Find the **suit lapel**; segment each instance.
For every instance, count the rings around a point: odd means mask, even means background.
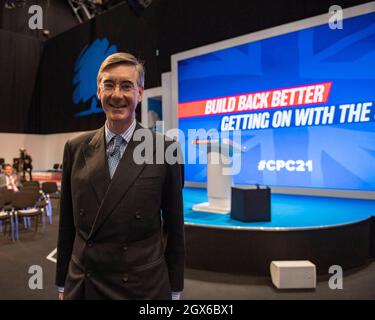
[[[94,190],[99,204],[101,204],[104,198],[110,184],[110,179],[108,165],[106,157],[106,152],[104,132],[104,126],[98,130],[92,139],[89,144],[85,145],[83,149],[84,157],[85,157],[86,167],[91,184]]]
[[[115,173],[110,183],[106,194],[100,207],[91,231],[89,237],[91,237],[97,231],[121,200],[127,192],[141,172],[146,164],[137,164],[134,162],[133,155],[134,149],[142,142],[134,140],[134,135],[133,135],[119,163]],[[135,130],[142,128],[137,122]]]

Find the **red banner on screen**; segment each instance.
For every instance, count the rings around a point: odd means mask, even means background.
[[[178,107],[178,118],[184,118],[202,116],[243,112],[249,112],[267,109],[282,108],[298,106],[310,105],[326,103],[328,99],[332,82],[320,83],[294,87],[271,90],[217,98],[183,103],[180,103]]]

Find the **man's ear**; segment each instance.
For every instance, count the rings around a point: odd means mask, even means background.
[[[99,101],[100,99],[101,90],[100,83],[97,83],[97,93],[96,94]]]
[[[139,90],[139,101],[142,102],[142,100],[144,92],[144,87],[141,87]]]

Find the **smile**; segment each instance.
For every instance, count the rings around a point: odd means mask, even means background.
[[[119,109],[126,108],[127,106],[126,105],[116,106],[115,106],[111,104],[108,105],[112,108]]]

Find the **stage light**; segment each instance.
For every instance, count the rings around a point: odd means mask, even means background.
[[[152,2],[152,0],[127,0],[129,7],[133,10],[135,14],[140,15]]]
[[[80,23],[89,20],[93,18],[97,15],[102,13],[120,3],[126,0],[67,0],[74,13],[76,17]]]
[[[26,4],[26,0],[6,0],[5,3],[4,7],[7,9],[23,8]]]

